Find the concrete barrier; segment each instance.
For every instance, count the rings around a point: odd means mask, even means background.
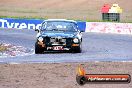
[[[87,21],[86,26],[85,32],[94,32],[105,33],[109,33],[124,34],[132,34],[132,23],[118,23],[104,22],[88,22]]]

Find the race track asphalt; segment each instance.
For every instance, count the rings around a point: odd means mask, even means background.
[[[83,33],[83,49],[82,53],[75,53],[77,54],[71,53],[55,53],[37,54],[39,55],[34,54],[34,46],[36,35],[37,33],[33,30],[29,30],[7,29],[0,29],[0,43],[8,43],[25,47],[33,51],[28,55],[24,56],[8,57],[6,57],[0,58],[0,63],[51,63],[70,62],[78,62],[97,61],[132,61],[132,35],[110,34],[94,33]]]

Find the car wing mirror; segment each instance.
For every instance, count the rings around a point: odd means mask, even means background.
[[[82,33],[82,31],[78,30],[79,33]]]
[[[35,31],[40,32],[40,30],[39,29],[35,29]]]
[[[80,33],[84,32],[85,31],[80,31]]]

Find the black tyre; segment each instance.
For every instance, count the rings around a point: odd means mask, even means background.
[[[80,46],[76,51],[76,53],[81,53],[82,51],[82,46]]]
[[[36,43],[35,44],[35,54],[42,54],[40,53],[44,52],[43,48]]]
[[[82,44],[79,45],[81,46],[73,48],[72,51],[74,53],[81,53],[82,51]]]

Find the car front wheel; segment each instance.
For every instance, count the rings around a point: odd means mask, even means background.
[[[70,50],[74,53],[81,53],[82,51],[82,44],[79,45],[81,46],[75,47],[74,47]]]
[[[36,42],[35,45],[35,54],[41,54],[43,51],[42,47],[40,47],[40,44],[39,46]]]

